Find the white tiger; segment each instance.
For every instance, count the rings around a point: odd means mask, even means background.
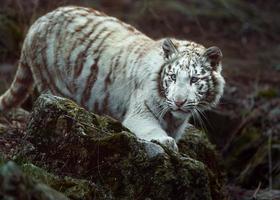
[[[70,6],[59,8],[38,19],[31,27],[25,39],[17,72],[11,87],[0,97],[0,111],[6,110],[19,105],[27,98],[35,85],[40,93],[49,92],[55,95],[68,97],[87,109],[96,113],[109,115],[119,120],[140,138],[147,140],[155,140],[177,150],[176,140],[180,139],[188,122],[191,113],[211,108],[217,104],[223,93],[224,79],[221,74],[222,64],[221,66],[222,53],[218,47],[211,47],[207,49],[201,45],[193,42],[166,38],[158,40],[153,40],[131,26],[113,17],[109,17],[103,13],[87,8]]]

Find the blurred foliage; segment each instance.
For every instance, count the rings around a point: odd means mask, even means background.
[[[250,140],[248,144],[253,145],[256,147],[251,149],[250,150],[250,146],[247,150],[247,153],[251,152],[251,156],[246,160],[243,159],[243,165],[244,167],[242,171],[237,173],[236,176],[237,183],[241,185],[246,188],[252,188],[252,189],[257,186],[260,181],[264,184],[262,185],[268,185],[269,181],[269,175],[267,172],[269,171],[268,156],[268,150],[269,146],[267,144],[267,138],[263,138],[261,139],[254,141],[256,142],[251,141]],[[279,163],[280,156],[279,158],[280,153],[279,149],[275,148],[271,148],[272,152],[273,161],[272,172],[271,176],[274,177],[279,176],[279,170],[280,162]],[[274,189],[280,189],[279,184],[279,182],[277,185],[277,178],[273,179],[273,185],[272,185]],[[279,144],[279,141],[275,140],[272,140],[273,144]],[[244,158],[244,155],[240,155],[242,156],[238,158]],[[261,142],[262,140],[262,144],[260,144]],[[255,152],[253,151],[255,148]],[[250,131],[249,133],[246,134],[250,134]],[[247,156],[249,155],[248,153]],[[239,165],[234,165],[237,166]]]
[[[245,42],[251,38],[255,38],[262,44],[266,39],[279,41],[280,25],[277,21],[279,20],[280,1],[272,0],[268,2],[263,1],[235,0],[215,0],[207,1],[185,0],[136,0],[82,0],[78,1],[70,0],[60,0],[56,1],[44,0],[27,0],[23,1],[17,0],[1,0],[0,17],[0,62],[9,58],[13,58],[18,57],[22,41],[31,23],[40,16],[53,9],[60,6],[71,5],[78,5],[92,7],[106,12],[111,15],[116,16],[129,23],[134,25],[144,32],[154,37],[160,37],[168,35],[173,35],[179,37],[200,38],[219,37],[225,37],[229,39],[240,39]]]
[[[252,32],[269,36],[277,40],[280,29],[280,24],[276,22],[279,20],[275,16],[279,16],[279,10],[280,6],[279,1],[270,1],[265,3],[261,1],[226,0],[217,0],[205,1],[187,0],[183,1],[177,0],[165,0],[164,4],[160,0],[149,1],[145,0],[146,4],[148,4],[149,9],[154,9],[156,10],[160,8],[166,11],[173,11],[181,14],[185,16],[188,21],[195,21],[199,20],[199,24],[200,23],[206,26],[211,25],[213,26],[213,20],[217,23],[226,26],[222,29],[220,25],[219,27],[221,32],[225,31],[229,34],[235,33],[232,36],[236,35],[236,33],[240,34],[244,34]],[[263,6],[261,5],[266,4]]]
[[[0,55],[4,57],[4,58],[10,53],[15,56],[18,56],[18,43],[20,43],[23,39],[22,33],[19,28],[18,26],[12,18],[11,20],[8,16],[1,14],[0,15]]]

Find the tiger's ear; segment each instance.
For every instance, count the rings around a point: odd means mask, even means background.
[[[165,38],[162,44],[162,48],[164,53],[164,57],[167,59],[168,59],[177,54],[178,52],[177,48],[176,47],[173,42],[172,42],[170,38],[166,38],[166,40]]]
[[[206,60],[210,62],[211,67],[216,71],[218,66],[219,65],[221,61],[223,56],[221,51],[218,47],[214,46],[212,47],[208,47],[210,48],[206,49],[203,55],[206,59]]]

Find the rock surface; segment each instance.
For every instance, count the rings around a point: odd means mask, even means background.
[[[11,161],[8,161],[5,165],[1,166],[0,171],[0,199],[5,200],[10,200],[14,199],[19,200],[30,200],[28,199],[37,200],[68,200],[69,198],[46,185],[35,181],[29,177],[23,174],[21,170]]]
[[[139,139],[125,128],[118,122],[108,117],[102,117],[86,111],[70,100],[45,94],[40,96],[36,102],[29,121],[23,147],[18,153],[15,159],[27,176],[35,180],[43,183],[63,193],[70,199],[186,199],[226,199],[223,191],[224,177],[221,168],[218,163],[218,158],[213,147],[209,142],[204,134],[193,128],[189,128],[184,138],[179,143],[180,153],[174,152],[161,145]]]

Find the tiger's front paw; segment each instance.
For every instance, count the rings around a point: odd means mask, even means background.
[[[162,137],[155,139],[150,140],[152,141],[156,141],[173,150],[177,152],[178,152],[178,147],[175,140],[174,139],[174,138],[167,136],[163,137]]]

